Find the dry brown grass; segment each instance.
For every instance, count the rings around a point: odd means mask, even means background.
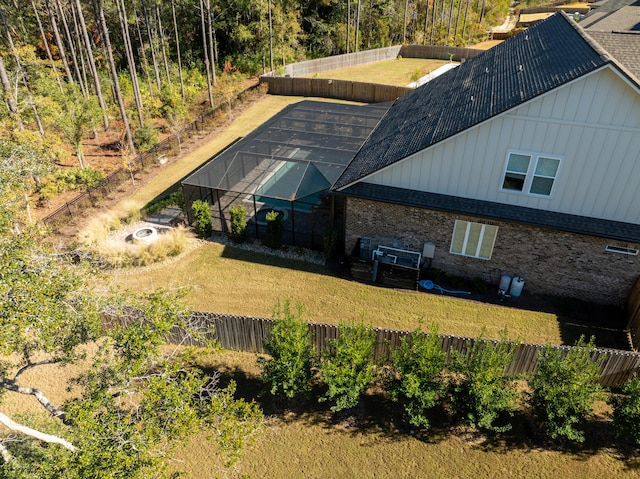
[[[368,420],[347,418],[338,422],[325,412],[275,414],[268,419],[266,430],[253,447],[247,450],[236,472],[252,478],[304,479],[349,478],[443,478],[523,478],[574,479],[607,477],[626,478],[638,477],[639,460],[633,457],[623,458],[615,450],[604,447],[568,449],[544,449],[525,434],[493,439],[462,428],[439,427],[421,437],[406,431],[397,431],[383,421],[373,417]],[[226,477],[222,472],[222,461],[200,436],[193,438],[174,455],[175,469],[185,471],[190,478]],[[226,376],[238,379],[240,384],[255,382],[259,373],[255,354],[226,352],[209,358],[208,366],[221,370]],[[376,410],[368,409],[369,416],[375,416]]]
[[[368,82],[375,81],[376,83],[400,86],[406,86],[415,80],[414,75],[419,71],[419,77],[426,75],[445,64],[450,63],[446,60],[411,58],[398,58],[377,62],[372,64],[360,65],[333,71],[323,72],[312,76],[314,77],[325,78],[329,78],[337,80],[347,80],[361,82]]]

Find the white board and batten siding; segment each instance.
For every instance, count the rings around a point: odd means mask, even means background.
[[[640,93],[614,69],[605,67],[469,129],[367,177],[365,182],[470,198],[632,223],[640,223]],[[509,151],[539,154],[561,159],[550,197],[501,190]]]

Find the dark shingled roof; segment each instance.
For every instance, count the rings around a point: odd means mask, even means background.
[[[468,60],[459,66],[398,99],[371,134],[355,157],[334,185],[334,189],[342,188],[370,174],[538,96],[599,68],[610,61],[605,51],[587,37],[575,22],[560,12],[496,46]]]
[[[567,214],[486,201],[482,201],[453,196],[378,185],[364,182],[359,182],[340,192],[347,196],[416,207],[480,217],[484,218],[525,224],[623,241],[640,242],[640,225],[602,219]]]
[[[590,29],[586,33],[590,36],[608,52],[623,66],[632,74],[637,78],[640,78],[640,32],[612,32],[594,31]]]

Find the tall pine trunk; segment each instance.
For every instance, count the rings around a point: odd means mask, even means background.
[[[458,7],[455,24],[454,31],[453,40],[454,38],[454,46],[455,46],[457,42],[456,41],[458,30],[459,23],[461,10],[462,2],[462,0],[458,0]]]
[[[78,58],[74,43],[74,39],[71,35],[65,15],[59,0],[53,0],[60,18],[66,38],[67,45],[69,49],[73,61],[72,63],[76,74],[76,78],[81,88],[84,98],[88,97],[88,92],[79,68],[79,63]]]
[[[402,41],[403,45],[406,41],[407,37],[407,21],[409,4],[409,0],[405,0],[404,12],[403,17],[403,36]]]
[[[31,0],[31,3],[39,30],[40,35],[42,39],[48,59],[51,63],[52,68],[61,93],[63,90],[62,81],[61,81],[59,73],[52,56],[51,51],[47,37],[44,31],[40,17],[35,2],[35,0]]]
[[[429,10],[429,0],[426,0],[425,5],[425,17],[424,30],[423,41],[423,45],[426,45],[428,30]]]
[[[134,1],[133,6],[133,12],[135,20],[136,31],[138,39],[139,45],[139,56],[142,60],[145,77],[148,85],[150,98],[154,97],[152,81],[149,72],[150,68],[146,54],[146,49],[144,45],[142,34],[140,26],[140,20]]]
[[[5,101],[7,105],[9,110],[12,114],[17,115],[19,112],[16,99],[13,94],[13,90],[6,70],[2,56],[0,56],[0,82],[2,85]],[[22,124],[21,120],[20,122],[21,126]]]
[[[38,128],[40,134],[43,139],[45,136],[45,132],[36,106],[33,100],[31,90],[27,81],[26,74],[23,68],[8,25],[3,10],[0,9],[0,20],[4,27],[8,42],[16,63],[16,67],[18,74],[27,93],[28,97],[28,102],[33,112]]]
[[[269,31],[269,40],[270,62],[270,71],[274,73],[274,66],[273,43],[273,34],[272,9],[271,4],[272,0],[268,0],[268,9]]]
[[[430,36],[430,45],[434,45],[435,31],[436,16],[437,8],[437,0],[433,0],[432,15],[431,35]]]
[[[128,21],[123,0],[115,0],[118,14],[120,22],[123,41],[132,84],[133,91],[139,123],[141,128],[144,128],[144,122],[143,107],[137,74],[136,66],[132,48],[128,25]]]
[[[161,18],[160,4],[156,0],[155,9],[157,25],[160,36],[161,49],[167,81],[169,85],[171,82],[169,68],[169,64],[167,55],[166,50],[164,31]]]
[[[53,9],[50,3],[50,0],[45,0],[46,5],[49,18],[54,35],[56,45],[57,45],[59,54],[62,61],[66,76],[68,81],[73,84],[75,81],[70,69],[66,53],[66,49],[62,40],[58,26],[56,17]]]
[[[454,4],[454,0],[450,0],[449,12],[448,25],[447,32],[446,45],[448,45],[451,32],[452,22],[452,17]]]
[[[205,65],[207,81],[208,94],[210,106],[212,108],[214,107],[213,94],[211,81],[210,68],[210,63],[207,42],[207,32],[205,18],[205,12],[203,0],[200,0],[201,22],[202,33],[203,41],[203,50]]]
[[[127,144],[131,155],[135,154],[135,148],[131,132],[130,126],[121,92],[118,76],[113,56],[113,52],[104,13],[103,4],[103,0],[97,0],[97,6],[98,10],[96,13],[100,23],[100,28],[105,47],[110,71],[113,83],[113,90],[116,102],[119,108],[124,127]]]
[[[106,132],[109,128],[109,122],[107,112],[107,107],[104,100],[100,79],[93,54],[91,42],[87,30],[85,18],[82,10],[82,6],[79,0],[75,0],[75,4],[78,18],[80,22],[80,28],[83,42],[89,61],[89,66],[94,86],[95,93],[97,97],[99,105],[102,111],[103,119],[103,127]]]
[[[355,47],[354,49],[356,53],[359,51],[359,32],[360,16],[361,4],[361,0],[355,0],[357,1],[357,5],[355,23],[355,37],[354,44],[355,42]]]
[[[181,88],[181,94],[183,102],[184,102],[186,98],[185,91],[183,75],[182,66],[180,46],[178,30],[176,16],[175,8],[175,4],[174,0],[171,0],[172,17],[174,30],[176,49],[178,62],[179,76]]]
[[[211,7],[211,0],[206,0],[206,4],[208,21],[208,41],[210,53],[210,63],[211,69],[212,85],[215,87],[217,83],[217,78],[215,69],[217,57],[217,49],[216,44],[215,31],[213,27],[213,15]]]
[[[161,88],[161,83],[160,74],[159,70],[158,63],[153,42],[153,37],[148,12],[146,6],[146,0],[142,0],[142,9],[148,37],[150,50],[153,64],[156,82],[159,91]]]
[[[461,33],[463,40],[465,37],[465,33],[467,18],[469,8],[471,0],[467,0],[466,3],[464,16],[462,28],[462,35]]]

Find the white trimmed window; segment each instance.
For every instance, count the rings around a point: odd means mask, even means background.
[[[461,255],[476,258],[489,260],[491,257],[498,229],[497,226],[460,220],[456,220],[453,233],[450,250],[451,254]]]
[[[516,152],[509,152],[502,187],[503,191],[519,192],[542,196],[550,196],[560,163],[560,159],[547,156]]]

